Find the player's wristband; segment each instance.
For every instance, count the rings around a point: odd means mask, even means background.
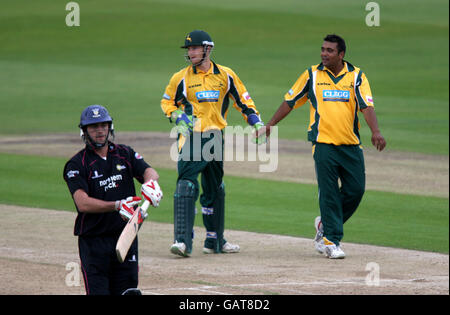
[[[261,121],[258,115],[254,114],[250,114],[247,119],[248,122],[250,126],[252,126]]]

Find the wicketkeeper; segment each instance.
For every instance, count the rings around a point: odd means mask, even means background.
[[[224,237],[225,203],[225,186],[223,182],[223,130],[227,125],[226,119],[231,99],[234,106],[242,115],[246,122],[257,130],[261,128],[263,124],[254,103],[245,87],[239,78],[230,68],[219,65],[211,61],[210,57],[214,44],[209,34],[200,30],[194,30],[185,37],[183,48],[187,50],[185,57],[191,65],[174,74],[165,90],[161,103],[162,110],[172,123],[176,124],[179,133],[178,140],[178,146],[180,157],[178,164],[178,176],[174,198],[174,243],[171,247],[171,253],[186,257],[191,254],[196,201],[199,195],[198,175],[201,174],[202,195],[200,197],[203,219],[206,230],[206,237],[203,250],[204,254],[215,253],[236,253],[241,249],[238,245],[227,242]],[[203,150],[207,143],[209,157],[204,157]],[[196,140],[201,142],[199,147],[194,146]]]
[[[158,206],[162,196],[161,190],[156,192],[148,187],[147,183],[158,180],[159,176],[156,171],[147,164],[142,157],[130,147],[122,144],[115,144],[108,140],[110,136],[114,137],[113,121],[106,108],[99,105],[92,105],[84,109],[81,115],[79,127],[86,146],[68,161],[65,166],[63,175],[73,199],[77,210],[77,216],[75,221],[74,234],[78,236],[79,251],[86,292],[89,295],[107,295],[134,294],[138,293],[138,242],[136,237],[123,264],[118,262],[115,249],[117,241],[126,223],[132,216],[141,198],[135,195],[134,177],[142,184],[143,197],[149,200],[154,207]],[[146,214],[140,213],[139,224],[145,219]],[[158,184],[151,186],[160,188]]]

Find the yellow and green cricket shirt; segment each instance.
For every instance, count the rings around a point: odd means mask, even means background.
[[[202,132],[213,129],[217,129],[221,130],[227,126],[226,118],[228,113],[230,97],[234,103],[233,106],[240,112],[246,121],[249,115],[254,114],[259,115],[253,101],[244,85],[237,75],[229,68],[211,62],[212,65],[208,71],[204,72],[196,67],[191,65],[174,74],[166,88],[161,103],[161,107],[166,116],[170,117],[172,112],[179,108],[183,109],[187,115],[194,115],[195,118],[193,131]]]
[[[285,100],[291,108],[296,108],[301,106],[309,100],[310,104],[310,122],[308,130],[308,140],[314,143],[317,142],[338,145],[360,145],[358,110],[364,109],[369,106],[374,106],[370,86],[366,76],[359,68],[355,67],[348,62],[344,61],[344,67],[340,73],[336,76],[326,67],[322,63],[311,67],[302,73],[290,90],[285,95]]]

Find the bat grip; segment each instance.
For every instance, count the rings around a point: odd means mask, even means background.
[[[142,203],[141,210],[145,212],[146,212],[150,204],[150,202],[146,199],[145,198],[143,205]]]

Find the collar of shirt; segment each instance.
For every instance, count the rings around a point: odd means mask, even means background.
[[[335,76],[333,72],[321,63],[320,64],[317,69],[320,70],[329,72],[331,74],[337,78],[347,73],[347,72],[351,72],[355,69],[353,65],[348,62],[344,60],[344,66],[343,68],[338,75]]]
[[[193,73],[196,74],[212,74],[212,73],[216,74],[220,74],[220,71],[216,64],[212,61],[211,62],[211,66],[206,73],[203,71],[199,69],[198,70],[196,66],[192,66]]]
[[[117,149],[117,145],[114,143],[110,141],[108,141],[108,153],[112,153],[116,151]],[[85,147],[87,151],[91,154],[98,155],[92,147],[88,145],[85,146]]]

